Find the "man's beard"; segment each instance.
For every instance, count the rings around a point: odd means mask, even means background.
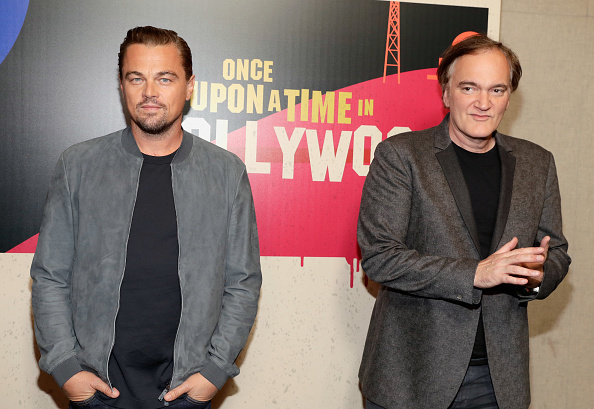
[[[153,104],[158,104],[164,111],[162,116],[156,113],[146,116],[139,115],[135,118],[131,117],[131,119],[144,133],[157,136],[169,130],[178,118],[174,118],[173,120],[168,120],[166,108],[164,105],[154,102],[150,102]],[[139,111],[141,106],[149,102],[146,100],[137,105],[137,112]]]
[[[168,121],[166,116],[154,120],[150,117],[138,118],[132,118],[132,120],[141,130],[147,134],[154,135],[159,135],[169,130],[172,126],[175,121],[175,119],[172,121]]]

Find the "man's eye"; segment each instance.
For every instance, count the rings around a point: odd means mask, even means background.
[[[171,81],[170,79],[166,78],[161,78],[161,82],[164,83],[170,83]]]
[[[141,82],[141,78],[132,78],[131,77],[130,82],[135,83],[139,83]]]

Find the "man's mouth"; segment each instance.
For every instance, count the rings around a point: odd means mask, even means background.
[[[140,105],[140,108],[143,109],[154,110],[163,108],[164,107],[160,105],[150,104],[146,104],[144,105]]]
[[[148,110],[148,111],[157,110],[164,108],[165,108],[165,106],[155,101],[151,101],[145,100],[137,104],[137,109]]]

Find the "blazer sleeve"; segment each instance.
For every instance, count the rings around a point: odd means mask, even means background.
[[[544,276],[538,292],[532,296],[528,295],[527,298],[543,299],[550,295],[558,286],[567,274],[571,259],[568,254],[568,243],[562,232],[562,222],[561,201],[558,183],[556,168],[553,155],[549,154],[549,162],[545,198],[539,224],[535,245],[537,245],[546,235],[550,236],[549,248],[547,258],[544,264]]]
[[[365,272],[373,281],[402,292],[421,297],[450,300],[458,303],[476,304],[481,301],[482,291],[474,287],[474,278],[479,259],[446,257],[420,253],[407,242],[411,211],[413,204],[413,178],[407,161],[401,157],[391,144],[384,142],[378,145],[363,190],[358,223],[358,240],[362,255],[362,265]],[[451,239],[444,236],[444,241]]]

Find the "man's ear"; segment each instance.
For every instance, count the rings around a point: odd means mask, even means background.
[[[195,79],[195,75],[192,75],[190,79],[187,81],[186,88],[186,101],[190,100],[194,89]]]
[[[442,94],[442,100],[445,107],[447,108],[451,107],[449,105],[449,96],[450,98],[449,91],[449,86],[446,86]]]

